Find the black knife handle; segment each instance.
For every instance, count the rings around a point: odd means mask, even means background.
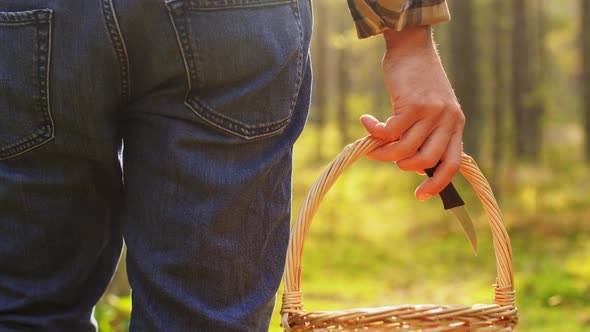
[[[444,209],[447,210],[459,206],[463,206],[465,204],[461,197],[454,186],[451,181],[439,194],[443,203]],[[441,162],[439,162],[435,167],[424,170],[426,174],[431,178],[434,174],[435,170],[437,169]]]

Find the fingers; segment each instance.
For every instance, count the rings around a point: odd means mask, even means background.
[[[367,154],[367,158],[382,161],[398,161],[413,157],[418,151],[430,134],[431,131],[434,124],[432,121],[420,121],[407,130],[399,140],[382,146]]]
[[[450,183],[452,179],[459,170],[461,162],[462,140],[462,133],[456,131],[451,137],[448,146],[441,159],[441,163],[440,164],[434,173],[433,177],[427,179],[420,184],[415,191],[415,195],[418,200],[424,200],[432,196],[437,194],[445,188]]]
[[[416,120],[404,113],[390,117],[386,123],[382,123],[370,115],[362,116],[361,121],[369,133],[378,137],[393,141],[373,151],[366,156],[370,159],[396,162],[400,169],[407,171],[415,171],[422,174],[424,169],[431,168],[441,161],[434,176],[424,181],[416,190],[415,195],[420,201],[437,194],[447,186],[459,169],[462,146],[462,135],[465,119],[460,109],[450,107],[441,112],[439,116],[433,116],[434,112],[429,113],[429,117],[422,117]],[[410,127],[404,130],[406,126]]]
[[[404,132],[414,124],[417,120],[415,117],[409,116],[411,114],[406,113],[399,115],[390,116],[385,123],[380,122],[373,116],[366,114],[359,119],[369,134],[375,137],[391,141],[395,141],[399,139]]]
[[[369,132],[377,137],[392,141],[392,142],[377,149],[367,155],[368,158],[383,161],[399,161],[413,157],[428,138],[433,134],[433,130],[441,126],[454,127],[455,123],[451,121],[447,123],[445,118],[447,117],[444,103],[440,103],[433,99],[426,103],[420,102],[416,102],[412,103],[412,107],[398,104],[399,108],[396,108],[397,115],[390,117],[385,124],[380,123],[374,118],[370,116],[363,116],[361,120]],[[445,147],[448,141],[448,137],[443,143]],[[441,152],[438,157],[443,154]]]
[[[407,171],[419,171],[425,169],[434,167],[442,158],[449,146],[452,137],[457,133],[459,141],[462,141],[462,134],[465,122],[465,118],[459,107],[448,106],[439,118],[427,139],[422,144],[420,148],[415,155],[402,160],[398,160],[397,163],[400,169]]]
[[[400,169],[407,171],[413,171],[420,172],[426,169],[434,167],[441,159],[446,150],[451,138],[451,135],[447,129],[438,128],[433,131],[432,135],[428,137],[424,143],[417,152],[412,157],[398,161],[397,164]]]

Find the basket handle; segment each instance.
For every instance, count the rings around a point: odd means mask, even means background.
[[[302,256],[304,241],[312,220],[323,198],[343,171],[364,155],[389,141],[367,136],[348,145],[344,149],[323,171],[312,187],[307,196],[292,228],[288,247],[284,277],[284,292],[281,312],[283,316],[283,323],[287,322],[289,313],[302,312],[303,308],[300,285],[302,268]],[[497,274],[494,303],[503,306],[514,306],[515,300],[513,283],[512,250],[510,240],[502,221],[502,215],[487,179],[483,175],[473,158],[463,153],[461,157],[460,172],[470,183],[476,192],[484,207],[488,218],[493,238],[494,250],[496,258]]]

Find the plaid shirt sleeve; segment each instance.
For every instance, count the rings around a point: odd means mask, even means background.
[[[357,29],[359,38],[365,38],[382,33],[384,30],[391,29],[399,31],[408,26],[420,26],[431,25],[450,20],[450,14],[445,0],[348,0],[348,4]]]

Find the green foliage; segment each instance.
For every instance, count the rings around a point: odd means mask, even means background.
[[[131,300],[130,296],[119,297],[113,294],[107,294],[98,304],[95,311],[95,315],[99,328],[99,332],[123,332],[128,331],[128,329],[131,311]]]

